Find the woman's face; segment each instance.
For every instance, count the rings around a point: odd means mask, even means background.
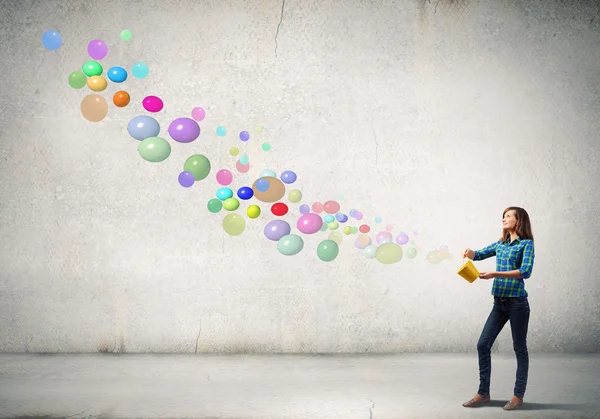
[[[513,231],[516,229],[517,222],[516,215],[514,210],[509,210],[504,214],[502,222],[504,230]]]

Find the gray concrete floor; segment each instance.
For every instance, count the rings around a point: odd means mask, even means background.
[[[600,418],[600,355],[553,355],[531,354],[529,384],[524,404],[519,411],[506,412],[501,408],[512,395],[516,366],[515,357],[507,354],[494,354],[492,369],[492,403],[485,407],[467,409],[460,406],[477,392],[478,375],[476,354],[333,355],[126,355],[101,354],[58,355],[0,354],[0,417],[139,418],[311,418],[343,419],[466,418]]]

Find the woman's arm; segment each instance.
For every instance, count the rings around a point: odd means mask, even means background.
[[[496,247],[498,243],[499,242],[495,242],[490,245],[479,250],[475,251],[475,256],[473,260],[478,261],[483,260],[496,255]]]

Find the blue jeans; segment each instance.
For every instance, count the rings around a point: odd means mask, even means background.
[[[494,297],[494,305],[481,334],[477,347],[479,360],[480,382],[478,393],[483,396],[489,395],[491,374],[491,349],[494,342],[506,323],[510,320],[513,344],[517,362],[516,381],[513,394],[523,400],[527,384],[529,361],[526,339],[530,314],[530,309],[527,297]]]

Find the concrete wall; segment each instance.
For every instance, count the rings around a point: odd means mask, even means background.
[[[599,213],[600,14],[596,2],[510,1],[295,1],[88,1],[21,1],[1,2],[0,171],[0,351],[339,352],[473,351],[492,304],[490,280],[469,284],[456,275],[463,247],[481,248],[499,237],[502,210],[511,204],[525,207],[531,215],[536,242],[536,263],[532,277],[526,281],[532,311],[529,332],[529,351],[600,351]],[[223,167],[234,171],[236,188],[254,181],[263,169],[296,171],[304,203],[337,199],[343,210],[360,209],[376,233],[392,223],[394,233],[409,232],[419,248],[418,256],[390,266],[366,259],[354,245],[355,236],[344,236],[338,259],[327,264],[316,258],[316,246],[328,233],[307,236],[302,254],[284,258],[261,232],[269,217],[266,203],[259,220],[248,220],[245,234],[231,238],[221,228],[223,213],[209,214],[205,204],[218,188],[214,173]],[[144,61],[151,70],[146,79],[130,77],[121,87],[111,83],[103,95],[109,100],[123,86],[133,98],[124,110],[111,106],[105,120],[91,124],[80,115],[80,101],[90,91],[70,89],[66,78],[87,60],[87,42],[98,37],[110,45],[104,68]],[[173,154],[161,164],[143,161],[125,127],[132,117],[145,113],[140,102],[147,95],[161,96],[166,108],[156,116]],[[172,141],[166,131],[172,119],[189,115],[195,105],[207,109],[200,139],[187,145]],[[186,190],[176,182],[186,157],[196,153],[207,154],[214,167],[210,177]],[[46,51],[40,40],[47,29],[58,29],[65,41],[58,51]],[[228,148],[238,146],[250,159],[251,171],[238,174]],[[425,261],[428,250],[446,244],[454,258],[435,265]],[[495,347],[503,352],[513,350],[508,324]],[[291,204],[286,219],[295,227],[299,204]],[[236,138],[241,129],[252,133],[247,144]],[[132,41],[118,39],[122,29],[132,30]],[[218,124],[229,129],[225,138],[214,134]],[[493,259],[478,264],[481,270],[494,269]],[[265,140],[273,146],[268,153],[260,148]]]

